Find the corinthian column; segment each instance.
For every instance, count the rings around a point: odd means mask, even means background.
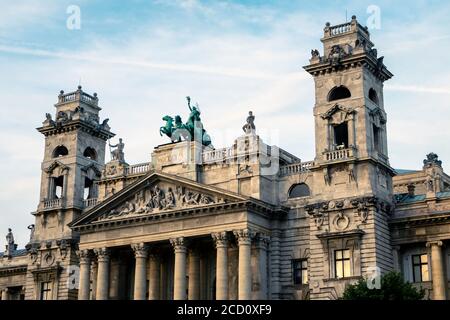
[[[239,247],[239,256],[238,295],[238,300],[251,300],[251,286],[252,282],[251,267],[251,241],[255,234],[251,230],[247,229],[233,231],[238,241]]]
[[[99,249],[94,249],[94,251],[97,256],[98,263],[97,278],[97,283],[96,300],[107,300],[109,291],[109,272],[110,252],[108,248],[101,248]]]
[[[186,291],[186,254],[187,250],[184,237],[180,237],[178,238],[170,239],[170,243],[171,243],[174,249],[175,255],[174,278],[174,300],[187,300]]]
[[[219,233],[213,233],[212,237],[214,240],[217,251],[216,256],[216,300],[228,300],[228,293],[229,289],[228,284],[228,237],[226,232],[221,232]]]
[[[198,300],[200,297],[200,260],[199,253],[197,248],[193,248],[189,250],[189,279],[188,300]]]
[[[149,265],[149,300],[159,300],[160,298],[160,266],[161,262],[160,259],[159,252],[152,250],[152,252],[149,257],[150,262]]]
[[[442,241],[436,241],[432,242],[429,242],[425,245],[431,249],[431,262],[432,276],[433,298],[435,300],[446,300],[446,289],[447,283],[445,275],[443,258],[442,257],[442,245],[443,245]]]
[[[79,255],[80,265],[79,291],[78,292],[78,300],[89,300],[90,288],[90,271],[91,273],[90,266],[91,262],[90,251],[88,250],[80,250],[78,254]]]
[[[135,272],[134,295],[134,300],[146,300],[147,278],[147,268],[148,246],[142,242],[138,244],[132,244],[131,246],[134,252],[135,256]]]

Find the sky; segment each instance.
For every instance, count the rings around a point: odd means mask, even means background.
[[[7,228],[12,227],[18,245],[23,248],[29,239],[28,225],[35,222],[32,213],[38,205],[44,137],[35,130],[45,119],[45,112],[53,113],[59,90],[74,91],[79,83],[87,93],[98,93],[102,119],[108,118],[113,132],[125,142],[125,157],[129,164],[148,162],[153,148],[168,140],[158,134],[163,114],[188,116],[185,97],[189,95],[200,107],[204,124],[217,148],[229,146],[241,132],[248,111],[253,110],[258,134],[269,144],[275,144],[306,161],[314,159],[314,89],[312,77],[301,68],[309,62],[311,49],[323,49],[320,41],[326,21],[333,25],[343,23],[356,14],[360,23],[370,27],[371,37],[386,65],[396,75],[385,84],[385,106],[388,116],[388,144],[391,167],[406,169],[420,169],[426,154],[433,151],[438,154],[446,171],[450,171],[450,150],[447,140],[450,135],[450,66],[448,62],[450,49],[450,2],[446,1],[347,1],[279,1],[121,0],[58,1],[0,0],[0,251],[5,247]]]

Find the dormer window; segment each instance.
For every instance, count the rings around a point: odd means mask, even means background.
[[[332,89],[329,93],[328,97],[328,101],[330,102],[338,100],[350,98],[351,97],[351,93],[349,89],[347,87],[343,86],[339,86]]]
[[[53,152],[52,157],[55,158],[62,157],[68,155],[68,149],[63,145],[59,145],[61,146],[56,147],[54,151]]]

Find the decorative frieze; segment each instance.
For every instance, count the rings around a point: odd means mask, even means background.
[[[132,214],[140,215],[141,214],[156,213],[178,208],[185,208],[226,202],[223,198],[217,198],[211,195],[186,188],[182,186],[170,186],[162,187],[156,185],[151,188],[144,189],[137,193],[133,198],[126,201],[120,206],[111,210],[107,213],[99,217],[98,220],[104,220],[126,216]]]

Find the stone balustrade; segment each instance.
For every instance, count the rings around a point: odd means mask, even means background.
[[[83,201],[84,207],[85,209],[96,205],[98,201],[98,199],[96,198],[88,198],[90,199],[86,199]]]
[[[314,162],[312,161],[308,161],[310,162],[303,162],[291,164],[285,166],[281,166],[280,169],[280,176],[287,176],[297,174],[304,172],[308,172],[313,165],[314,167]]]
[[[77,101],[81,101],[91,105],[97,106],[98,104],[98,98],[96,94],[92,96],[86,93],[81,90],[81,86],[79,86],[78,90],[74,92],[72,92],[65,94],[62,90],[58,98],[58,103],[65,103]]]
[[[202,159],[203,163],[207,163],[222,162],[234,156],[234,151],[232,147],[227,147],[229,148],[225,148],[209,151],[204,151],[202,155]]]
[[[348,23],[342,24],[330,27],[330,34],[333,36],[346,33],[351,31],[351,24],[350,22]]]
[[[148,163],[143,163],[130,166],[126,168],[125,169],[125,175],[143,174],[151,170],[151,165],[148,161]]]
[[[49,200],[45,200],[44,203],[44,209],[47,209],[60,207],[62,203],[62,199],[53,199]]]
[[[327,161],[334,161],[345,160],[351,158],[355,156],[355,149],[353,148],[348,148],[344,149],[336,150],[324,152],[324,159]]]

